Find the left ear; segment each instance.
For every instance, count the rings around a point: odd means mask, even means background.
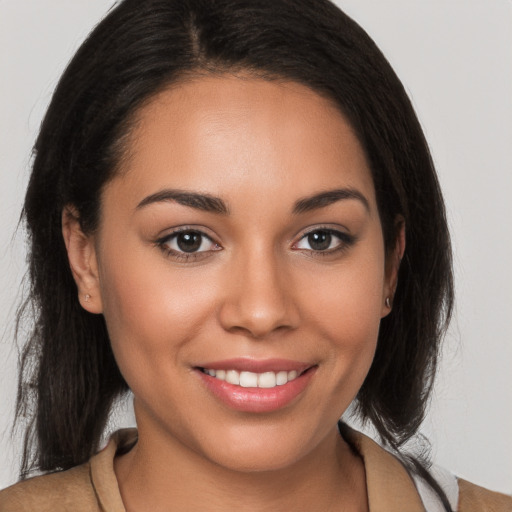
[[[393,249],[389,251],[386,256],[385,271],[385,282],[383,290],[384,292],[382,300],[382,313],[381,317],[385,317],[391,312],[394,298],[398,282],[398,275],[401,262],[405,251],[406,239],[406,230],[404,216],[398,215],[395,221],[395,241]]]
[[[62,233],[68,256],[70,268],[78,290],[78,299],[83,309],[91,313],[103,313],[102,299],[100,291],[98,265],[94,241],[94,237],[84,233],[81,227],[78,213],[72,205],[66,205],[62,212]]]

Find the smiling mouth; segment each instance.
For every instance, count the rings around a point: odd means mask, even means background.
[[[233,385],[245,388],[264,388],[268,389],[284,385],[296,379],[306,372],[309,368],[301,372],[294,370],[288,371],[284,370],[276,372],[270,371],[258,373],[247,371],[239,371],[232,369],[225,370],[219,369],[199,368],[200,371],[210,376]]]
[[[282,359],[253,360],[246,358],[236,358],[229,360],[204,363],[195,367],[196,373],[209,391],[224,404],[237,411],[247,413],[270,413],[283,408],[295,402],[307,388],[318,368],[318,364],[314,364]]]

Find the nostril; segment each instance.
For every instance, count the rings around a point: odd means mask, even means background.
[[[256,339],[261,339],[271,334],[288,330],[297,327],[300,319],[293,296],[291,296],[291,288],[286,272],[282,272],[275,261],[269,257],[261,254],[261,250],[256,250],[247,258],[241,258],[233,270],[219,309],[219,320],[223,328],[228,332],[240,334]],[[259,252],[258,258],[253,254]]]

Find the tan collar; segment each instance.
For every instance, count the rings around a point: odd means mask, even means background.
[[[370,438],[359,432],[346,428],[343,433],[361,456],[364,462],[366,474],[366,480],[370,512],[426,512],[413,481],[400,461]],[[102,509],[109,512],[126,512],[121,497],[114,470],[113,462],[118,447],[133,443],[137,433],[135,429],[122,429],[113,434],[109,443],[104,449],[91,459],[90,463],[91,471],[91,480]]]
[[[368,498],[370,512],[426,512],[414,483],[408,472],[399,460],[366,435],[346,427],[343,433],[361,456],[365,467]]]
[[[90,460],[91,481],[96,493],[97,498],[102,510],[106,512],[126,512],[121,496],[118,484],[114,470],[114,459],[119,447],[124,446],[133,442],[137,435],[137,429],[122,429],[115,432],[111,437],[107,446]]]

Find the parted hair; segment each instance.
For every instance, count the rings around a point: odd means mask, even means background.
[[[22,477],[37,469],[44,471],[66,469],[86,461],[96,451],[114,401],[129,389],[114,360],[104,318],[81,309],[61,232],[61,217],[64,206],[73,205],[85,233],[93,233],[101,219],[101,195],[103,187],[122,167],[128,139],[137,111],[157,93],[188,76],[245,72],[266,80],[294,80],[331,99],[350,123],[366,153],[373,177],[386,248],[389,252],[395,247],[397,219],[405,219],[407,248],[400,266],[392,313],[382,319],[374,362],[357,396],[356,411],[363,420],[372,422],[383,440],[397,450],[416,433],[424,417],[435,374],[441,340],[452,310],[453,290],[450,243],[443,200],[427,143],[404,87],[379,49],[363,29],[328,0],[125,0],[118,3],[96,27],[76,53],[58,83],[35,143],[33,165],[23,210],[29,243],[29,285],[26,299],[18,314],[19,338],[28,325],[30,334],[23,347],[16,417],[27,422]],[[419,462],[415,470],[426,473]]]

